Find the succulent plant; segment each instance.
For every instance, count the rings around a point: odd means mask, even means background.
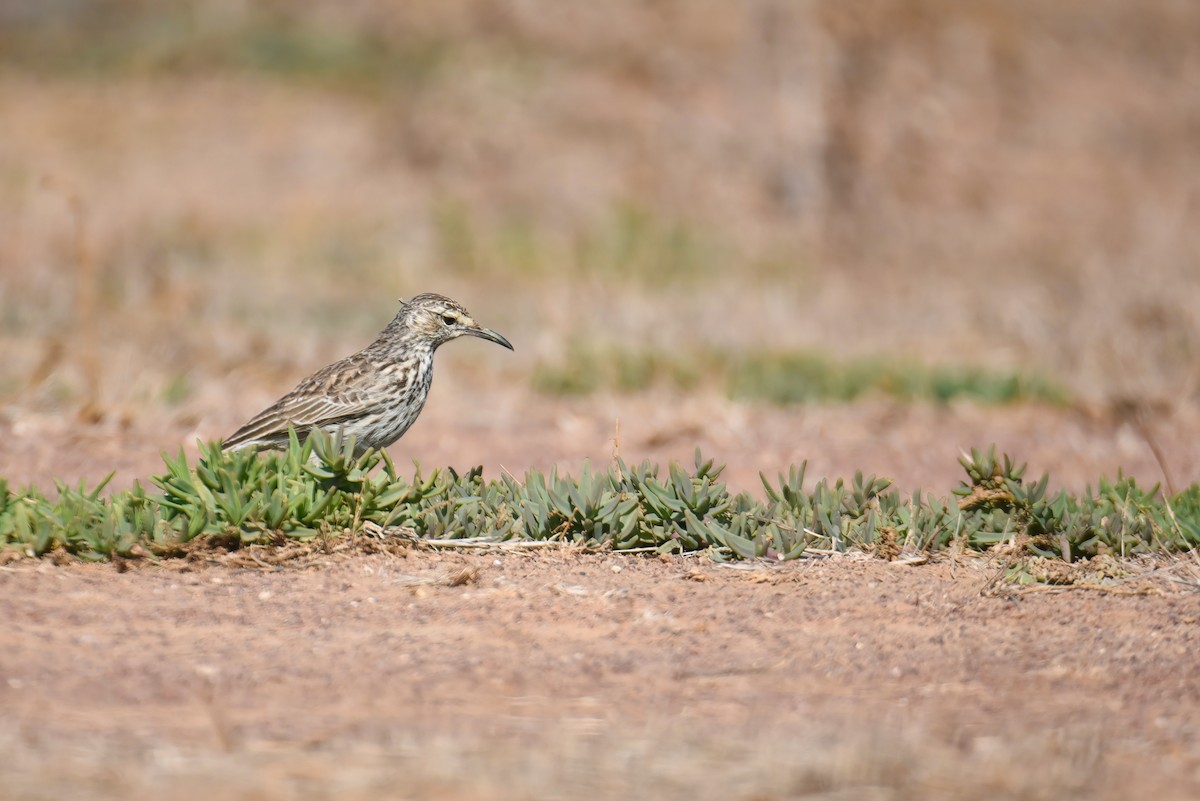
[[[105,481],[91,489],[58,484],[53,500],[32,488],[14,491],[0,479],[0,544],[37,556],[59,548],[88,559],[172,553],[194,537],[207,537],[232,547],[360,531],[367,523],[384,528],[403,528],[428,539],[556,540],[621,551],[708,552],[716,559],[760,558],[795,559],[809,548],[843,551],[862,548],[883,555],[958,547],[984,549],[1003,543],[1019,544],[1034,556],[1071,558],[1191,549],[1200,543],[1200,484],[1167,498],[1157,485],[1148,489],[1121,475],[1079,495],[1047,492],[1049,476],[1027,483],[1026,466],[994,451],[973,451],[959,459],[967,476],[949,500],[918,492],[903,498],[886,479],[856,473],[852,480],[822,480],[806,490],[804,462],[773,481],[762,475],[763,497],[730,493],[720,478],[723,468],[697,453],[690,470],[672,462],[664,470],[648,461],[632,466],[619,459],[602,471],[585,464],[578,477],[530,470],[521,481],[509,475],[487,481],[479,467],[460,473],[450,468],[402,477],[384,451],[356,454],[353,440],[318,434],[278,452],[223,451],[215,444],[202,445],[197,459],[164,456],[165,472],[150,479],[156,495],[137,484],[130,490],[104,495]]]

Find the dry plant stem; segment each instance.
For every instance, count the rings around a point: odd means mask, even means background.
[[[441,586],[454,587],[477,582],[480,570],[474,566],[467,566],[457,570],[441,572],[432,576],[402,576],[394,579],[393,583],[403,586]]]
[[[1023,588],[1015,590],[1015,594],[1020,595],[1036,593],[1063,593],[1078,590],[1091,591],[1106,594],[1128,596],[1140,596],[1151,595],[1160,596],[1165,594],[1163,590],[1156,587],[1130,588],[1102,585],[1078,584],[1068,585],[1041,585]]]
[[[1172,476],[1162,449],[1151,427],[1146,410],[1142,406],[1131,415],[1131,423],[1150,449],[1162,473],[1169,496],[1174,496],[1176,492]]]
[[[420,538],[413,541],[415,545],[436,550],[472,550],[488,552],[514,552],[545,549],[582,550],[579,546],[572,543],[557,541],[537,541],[497,542],[481,538],[450,540]]]

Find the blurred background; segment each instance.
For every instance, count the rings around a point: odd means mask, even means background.
[[[453,296],[516,344],[515,355],[471,341],[443,349],[427,414],[394,450],[398,457],[523,468],[609,456],[687,456],[695,445],[735,464],[734,480],[809,457],[819,470],[897,473],[905,485],[950,479],[958,449],[998,442],[1079,484],[1119,465],[1150,478],[1194,479],[1200,360],[1200,5],[1186,0],[743,0],[615,0],[595,4],[529,0],[351,0],[304,2],[97,0],[0,0],[0,427],[0,473],[20,483],[54,476],[144,475],[178,444],[222,436],[317,368],[364,345],[397,310],[397,298],[432,290]]]

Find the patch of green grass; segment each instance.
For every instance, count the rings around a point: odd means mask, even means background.
[[[508,276],[547,277],[564,273],[603,280],[634,281],[652,288],[715,277],[721,264],[732,261],[731,249],[721,237],[686,221],[670,217],[633,202],[618,202],[588,225],[574,230],[552,232],[517,214],[495,221],[481,219],[469,205],[447,197],[435,205],[432,217],[439,262],[452,271],[474,276],[491,270]]]
[[[482,267],[480,260],[484,248],[479,241],[478,227],[467,205],[456,200],[443,198],[433,207],[432,220],[440,262],[446,265],[451,270],[466,274],[476,274]]]
[[[636,350],[618,349],[602,352],[592,348],[575,345],[569,348],[567,357],[559,367],[540,364],[535,367],[532,379],[534,388],[539,392],[556,395],[589,395],[601,390],[611,389],[623,392],[639,392],[655,387],[669,387],[682,390],[690,390],[700,385],[715,360],[703,354],[678,354],[652,349]]]
[[[1188,550],[1200,544],[1200,484],[1169,498],[1130,479],[1104,480],[1083,495],[1047,494],[1048,476],[1028,483],[1024,467],[991,451],[960,459],[968,476],[948,499],[920,493],[903,498],[886,479],[856,474],[852,481],[821,481],[806,489],[803,463],[773,481],[763,476],[763,497],[730,493],[719,478],[723,468],[697,454],[694,466],[617,463],[605,470],[584,469],[578,477],[529,470],[522,481],[508,475],[487,482],[479,467],[462,474],[446,469],[402,478],[384,452],[354,456],[354,442],[317,433],[302,444],[294,435],[285,453],[222,452],[218,444],[206,444],[194,465],[182,455],[166,459],[166,472],[150,480],[158,493],[150,494],[141,486],[105,497],[101,490],[58,484],[54,499],[31,488],[14,492],[0,479],[0,545],[34,557],[59,549],[88,559],[176,555],[188,541],[204,536],[230,548],[360,532],[367,524],[404,530],[432,539],[545,540],[574,542],[591,547],[676,553],[704,550],[717,559],[769,557],[781,560],[796,558],[808,548],[872,551],[884,556],[954,547],[984,549],[1006,543],[1031,556],[1074,558]]]
[[[576,263],[581,274],[625,279],[638,278],[657,283],[699,279],[713,275],[728,254],[726,249],[712,234],[682,220],[665,218],[649,209],[634,202],[624,202],[615,206],[610,217],[591,230],[582,232],[574,240]]]
[[[302,16],[257,8],[235,18],[223,19],[180,4],[156,5],[100,4],[84,6],[65,14],[31,15],[0,32],[0,66],[13,70],[77,76],[154,75],[188,74],[221,70],[256,73],[283,80],[314,82],[345,88],[379,88],[428,83],[436,77],[452,49],[447,41],[417,37],[387,37],[372,29],[320,25]]]
[[[176,406],[182,403],[192,395],[194,389],[189,374],[175,374],[163,389],[162,398],[163,402],[170,406]]]
[[[561,363],[537,365],[533,375],[534,388],[547,394],[584,395],[606,389],[633,392],[659,387],[689,391],[706,379],[724,387],[729,397],[741,400],[762,400],[778,404],[845,403],[875,395],[907,402],[967,399],[990,404],[1033,402],[1064,404],[1070,399],[1065,389],[1045,377],[1011,371],[993,371],[972,367],[933,367],[910,361],[877,357],[840,361],[812,351],[783,351],[740,354],[713,350],[673,352],[659,350],[614,348],[606,350],[576,343],[571,346]]]
[[[927,401],[944,402],[956,399],[969,399],[984,403],[1001,404],[1029,401],[1062,404],[1069,400],[1066,390],[1044,377],[1009,371],[992,371],[976,367],[950,367],[928,366],[917,362],[879,357],[842,361],[835,361],[814,352],[778,352],[752,355],[729,363],[727,387],[732,398],[759,399],[783,404],[814,402],[850,402],[865,396],[876,395],[903,401]]]

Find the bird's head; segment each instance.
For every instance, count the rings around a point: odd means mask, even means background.
[[[502,335],[475,322],[463,306],[450,298],[428,292],[405,302],[396,319],[407,329],[416,333],[429,340],[436,347],[450,340],[466,335],[479,337],[513,350],[511,343]]]

